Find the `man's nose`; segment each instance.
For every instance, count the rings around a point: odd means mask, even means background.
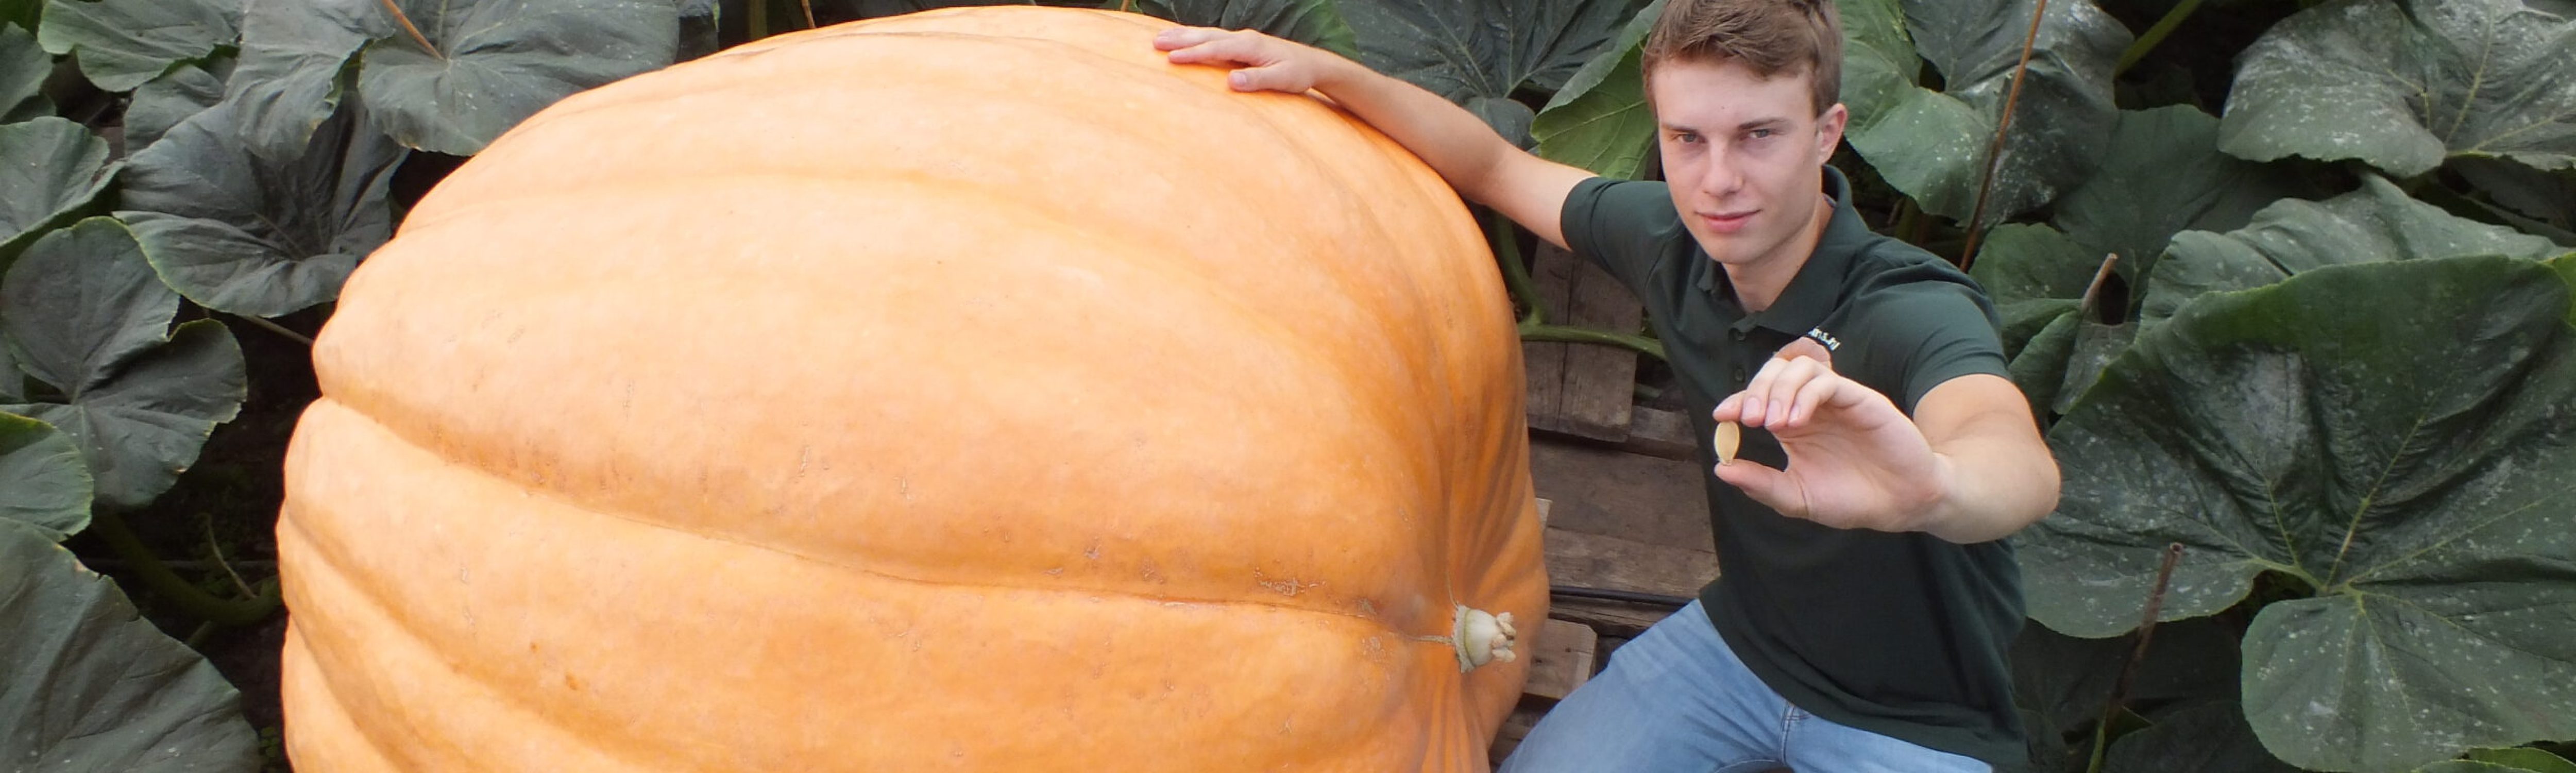
[[[1743,179],[1740,168],[1722,147],[1707,155],[1708,161],[1700,177],[1699,184],[1703,193],[1713,197],[1726,197],[1742,187]]]

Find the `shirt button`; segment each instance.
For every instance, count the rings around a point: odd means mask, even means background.
[[[1743,386],[1747,380],[1746,370],[1742,366],[1738,366],[1732,369],[1732,377],[1735,384],[1739,387]]]
[[[1731,333],[1732,338],[1737,341],[1741,341],[1746,340],[1747,336],[1746,330],[1738,329],[1733,329]]]

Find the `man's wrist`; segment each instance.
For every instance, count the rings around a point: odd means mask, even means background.
[[[1964,544],[1987,541],[1992,538],[1983,534],[1982,524],[1968,504],[1959,468],[1946,454],[1933,454],[1935,492],[1928,503],[1916,513],[1909,530],[1924,532],[1951,542]]]

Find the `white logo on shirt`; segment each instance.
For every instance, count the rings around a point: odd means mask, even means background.
[[[1830,334],[1823,331],[1819,328],[1813,328],[1805,335],[1825,347],[1829,352],[1838,350],[1839,342],[1837,338]]]

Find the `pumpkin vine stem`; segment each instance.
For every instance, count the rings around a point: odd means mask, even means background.
[[[1519,250],[1516,227],[1498,211],[1488,210],[1486,228],[1510,294],[1526,311],[1519,323],[1523,329],[1546,325],[1546,313],[1534,287],[1532,278]]]
[[[1520,338],[1525,341],[1538,342],[1557,342],[1595,344],[1623,347],[1661,360],[1667,357],[1661,341],[1641,335],[1616,333],[1579,326],[1535,324],[1524,322],[1519,328]]]
[[[397,5],[394,0],[379,0],[394,19],[426,53],[434,57],[440,57],[441,53],[437,49]]]
[[[2155,582],[2146,601],[2136,644],[2124,664],[2107,699],[2100,719],[2096,726],[2090,760],[2087,769],[2088,773],[2100,773],[2105,762],[2112,716],[2119,710],[2140,665],[2144,659],[2170,585],[2172,575],[2185,548],[2180,542],[2168,544],[2164,553]]]
[[[254,598],[237,600],[220,598],[201,590],[177,575],[132,532],[119,513],[110,508],[101,507],[94,510],[91,528],[110,548],[120,555],[148,589],[178,607],[180,611],[203,622],[221,625],[243,625],[263,620],[278,610],[282,604],[279,588],[273,583],[263,583],[267,588]]]
[[[2202,0],[2181,0],[2146,32],[2135,40],[2123,53],[2114,67],[2113,74],[2115,78],[2124,74],[2154,49],[2202,4]]]
[[[267,319],[249,315],[238,315],[247,323],[310,347],[315,343],[312,338],[294,331]]]
[[[1986,157],[1977,196],[1967,228],[1966,242],[1961,251],[1958,266],[1963,272],[1972,266],[1984,232],[1986,212],[1996,179],[1999,175],[2006,139],[2023,84],[2027,79],[2029,64],[2048,5],[2048,0],[2038,0],[2019,60],[2014,69],[2011,85],[1997,120],[1998,125]]]

